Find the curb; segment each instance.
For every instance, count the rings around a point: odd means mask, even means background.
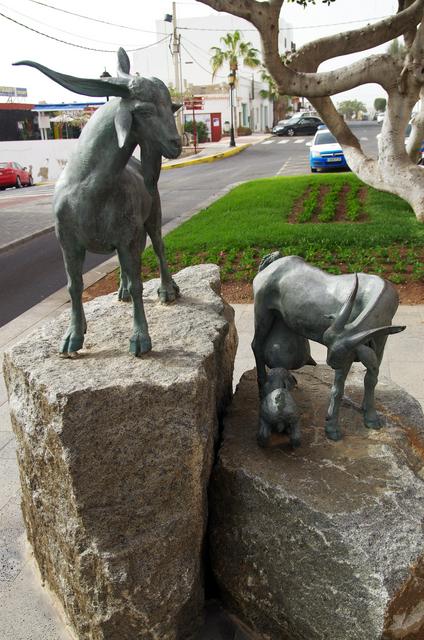
[[[28,235],[17,239],[5,245],[0,245],[0,254],[4,253],[31,240],[48,233],[54,230],[54,225],[45,228],[34,232]]]
[[[167,165],[162,165],[162,170],[167,170],[194,165],[197,164],[209,163],[238,154],[247,148],[253,145],[255,143],[245,143],[245,144],[232,148],[232,149],[207,156],[205,156],[191,160],[183,161],[178,163]]]

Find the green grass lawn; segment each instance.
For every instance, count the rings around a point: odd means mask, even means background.
[[[173,272],[190,265],[208,262],[220,264],[223,281],[252,281],[261,258],[272,251],[278,250],[285,255],[299,255],[317,266],[333,273],[363,271],[379,274],[397,283],[424,280],[424,225],[417,222],[409,205],[399,198],[367,187],[353,175],[345,173],[294,177],[281,177],[257,180],[241,185],[169,234],[165,241],[169,264]],[[143,256],[143,277],[148,278],[157,276],[157,261],[150,248]]]

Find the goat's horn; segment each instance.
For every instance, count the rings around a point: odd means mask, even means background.
[[[358,287],[358,277],[356,273],[354,275],[354,285],[348,297],[343,305],[337,314],[332,324],[331,329],[337,333],[340,333],[344,328],[348,320],[352,310],[357,293]]]
[[[381,335],[386,335],[398,333],[402,331],[407,327],[404,326],[390,325],[388,326],[384,326],[373,329],[361,331],[354,334],[346,337],[343,342],[343,346],[350,350],[366,342],[372,338]]]
[[[33,61],[28,60],[24,60],[14,63],[14,66],[24,65],[36,68],[51,79],[65,88],[73,92],[84,95],[97,97],[116,96],[126,98],[130,97],[130,92],[127,80],[120,78],[109,78],[106,80],[81,78],[59,73]]]

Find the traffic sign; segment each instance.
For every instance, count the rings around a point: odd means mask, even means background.
[[[204,107],[204,99],[201,95],[200,97],[195,97],[187,99],[184,100],[184,106],[186,110],[202,110]]]

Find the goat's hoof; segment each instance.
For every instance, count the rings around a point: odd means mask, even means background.
[[[131,300],[131,296],[127,289],[119,289],[118,294],[118,300],[124,302],[130,302]]]
[[[157,291],[159,299],[161,303],[169,303],[175,301],[180,295],[180,290],[177,284],[172,280],[170,285],[161,285]]]
[[[60,353],[61,357],[68,358],[74,358],[78,356],[77,352],[83,347],[84,340],[84,336],[77,336],[68,335],[64,339],[60,349]]]
[[[364,417],[364,424],[366,428],[376,430],[380,430],[384,425],[383,423],[378,417],[374,417],[370,418]]]
[[[327,438],[333,441],[338,441],[342,439],[342,434],[340,430],[338,429],[331,429],[326,427],[325,431]]]
[[[264,448],[267,446],[269,437],[264,435],[265,434],[258,433],[257,436],[257,441],[258,445],[262,448]]]
[[[152,345],[150,337],[148,335],[144,336],[140,335],[133,335],[130,340],[130,345],[129,349],[130,353],[136,357],[139,357],[148,352],[152,349]]]
[[[291,440],[290,438],[290,443],[292,447],[292,448],[296,448],[300,447],[301,443],[301,442],[300,438],[292,438]]]

